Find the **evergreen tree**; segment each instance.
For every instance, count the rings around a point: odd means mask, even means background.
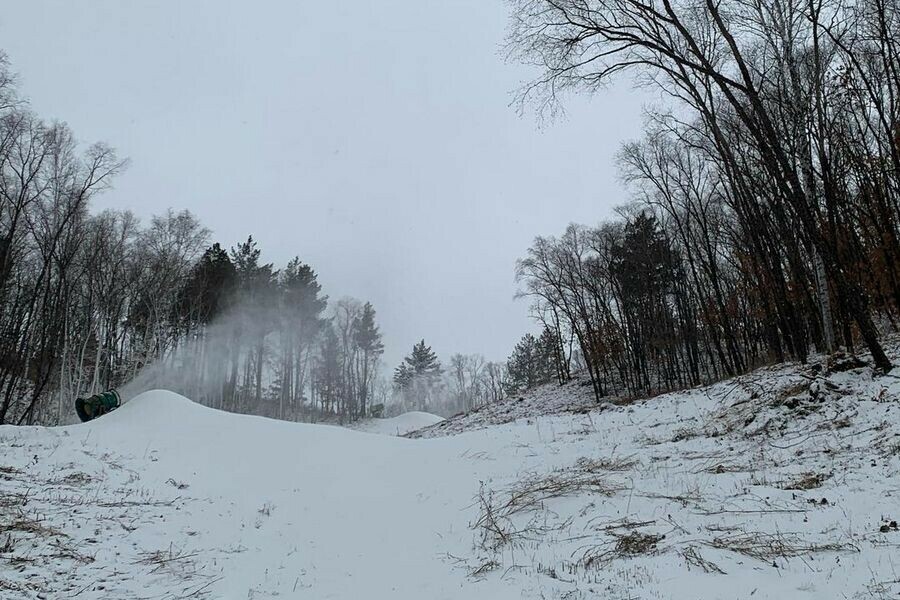
[[[358,359],[359,397],[359,416],[366,416],[368,399],[371,392],[370,380],[375,371],[375,367],[378,359],[384,351],[381,334],[375,322],[375,311],[370,302],[366,302],[363,308],[361,316],[355,320],[353,330],[354,341],[359,351]]]
[[[551,381],[556,373],[556,338],[548,328],[537,338],[528,332],[517,344],[507,362],[507,368],[508,378],[506,383],[507,393],[514,394],[526,391],[534,387]]]
[[[189,310],[200,324],[208,324],[223,312],[228,305],[234,292],[234,288],[236,280],[236,270],[228,254],[219,243],[215,243],[206,249],[191,273],[180,303],[183,316]]]
[[[361,350],[368,355],[378,355],[382,354],[384,350],[384,346],[381,340],[382,336],[378,327],[375,322],[375,311],[371,303],[366,302],[363,308],[362,315],[354,322],[354,341]]]
[[[257,244],[250,235],[247,241],[239,244],[236,248],[231,248],[231,260],[234,266],[237,277],[239,291],[248,299],[260,301],[267,297],[271,298],[277,273],[273,268],[272,263],[260,264],[259,260],[261,252]]]
[[[566,380],[563,367],[563,351],[561,341],[558,332],[546,326],[538,340],[538,346],[540,351],[542,371],[540,377],[542,383],[548,382],[555,378],[561,383]]]
[[[421,341],[414,345],[411,354],[403,359],[410,369],[415,377],[428,376],[437,377],[443,372],[439,361],[436,355],[432,350],[430,346],[426,346],[423,338]]]
[[[319,320],[318,325],[322,324],[320,316],[327,306],[328,296],[321,295],[321,286],[317,280],[317,275],[311,267],[301,262],[298,257],[294,257],[287,265],[281,275],[281,285],[283,292],[283,300],[286,308],[299,317],[310,321]]]
[[[681,261],[654,215],[647,213],[641,213],[625,224],[622,242],[612,248],[612,273],[618,283],[621,296],[620,303],[629,337],[633,368],[648,391],[651,387],[651,364],[659,366],[661,380],[673,380],[677,360],[675,347],[678,337],[676,307],[686,304],[679,296],[682,290],[675,285]],[[696,341],[684,330],[680,338],[692,346]]]
[[[259,260],[261,252],[251,235],[247,240],[231,250],[231,259],[235,267],[237,283],[236,301],[245,311],[234,333],[234,342],[238,347],[243,344],[244,338],[249,338],[254,344],[245,361],[242,387],[247,391],[252,385],[254,402],[258,405],[262,398],[262,384],[266,346],[266,336],[278,326],[273,318],[277,297],[277,274],[271,263],[261,264]],[[237,362],[234,358],[232,376],[232,389],[237,384]]]
[[[426,345],[424,339],[415,344],[411,352],[395,370],[394,377],[395,384],[402,394],[405,402],[409,405],[415,406],[420,410],[427,410],[433,395],[440,386],[442,370],[439,360],[430,347]]]
[[[396,387],[401,390],[406,389],[413,379],[414,374],[412,370],[404,361],[394,370],[393,380]]]
[[[281,357],[278,369],[280,412],[284,412],[285,403],[291,409],[296,409],[303,400],[312,349],[326,322],[321,316],[327,305],[327,296],[321,295],[321,286],[318,282],[315,271],[296,257],[290,261],[282,272],[279,281],[281,294],[280,327]]]

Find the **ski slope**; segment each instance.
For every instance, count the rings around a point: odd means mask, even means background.
[[[403,436],[426,427],[433,426],[445,420],[441,417],[430,413],[418,411],[412,411],[388,418],[378,418],[366,419],[351,427],[356,430],[385,435]]]
[[[875,379],[867,368],[821,376],[799,365],[784,365],[711,386],[620,407],[521,418],[433,439],[412,439],[217,412],[166,391],[147,392],[94,422],[61,428],[0,428],[0,598],[156,599],[201,598],[376,598],[405,599],[631,598],[674,599],[893,598],[900,592],[898,572],[900,467],[900,371]]]

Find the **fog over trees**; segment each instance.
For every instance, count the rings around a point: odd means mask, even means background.
[[[260,243],[252,236],[230,247],[211,239],[211,232],[191,212],[170,210],[142,224],[130,211],[108,210],[95,214],[90,211],[90,198],[106,189],[127,165],[111,148],[98,143],[81,152],[66,124],[44,122],[19,96],[8,63],[0,62],[0,356],[0,423],[59,423],[71,419],[73,398],[119,387],[126,398],[155,387],[172,389],[215,408],[292,420],[355,420],[366,415],[417,409],[449,414],[502,398],[505,367],[476,356],[452,355],[446,371],[424,342],[415,346],[408,363],[409,375],[391,381],[380,361],[385,348],[374,305],[350,298],[328,299],[313,268],[295,257],[281,268],[265,260]]]
[[[296,258],[280,269],[263,261],[261,248],[252,236],[228,250],[219,243],[210,243],[210,232],[188,211],[170,211],[142,225],[130,211],[89,212],[90,198],[105,190],[126,165],[110,148],[98,143],[80,152],[67,125],[42,121],[17,95],[14,80],[4,59],[0,66],[0,316],[0,424],[64,421],[76,396],[123,385],[135,393],[153,386],[176,388],[213,407],[290,419],[355,418],[365,414],[376,395],[377,364],[383,348],[373,305],[345,298],[330,306],[313,269]]]
[[[175,209],[142,223],[129,211],[90,212],[90,202],[128,165],[103,143],[83,148],[65,124],[44,121],[20,98],[8,63],[0,60],[0,423],[60,422],[69,417],[71,398],[117,386],[135,393],[153,385],[170,387],[212,407],[294,420],[351,419],[418,409],[448,416],[583,373],[598,399],[611,395],[644,396],[739,374],[761,365],[788,360],[805,361],[811,352],[866,349],[882,372],[892,368],[880,341],[900,317],[900,10],[893,1],[743,0],[645,3],[632,0],[515,0],[507,49],[511,58],[537,66],[539,75],[518,94],[522,108],[552,117],[565,93],[600,93],[610,79],[622,73],[664,94],[670,106],[648,112],[644,136],[621,147],[618,166],[628,190],[614,218],[536,238],[514,269],[535,320],[535,333],[526,333],[504,363],[427,345],[427,331],[400,365],[383,365],[384,342],[374,305],[363,300],[329,298],[314,269],[299,257],[279,266],[265,261],[265,235],[230,244],[215,240],[197,216]]]

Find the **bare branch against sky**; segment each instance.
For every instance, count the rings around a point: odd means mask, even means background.
[[[94,207],[130,208],[145,219],[170,207],[190,210],[212,229],[214,239],[229,247],[253,233],[260,239],[265,258],[281,266],[294,254],[315,267],[328,294],[369,299],[376,306],[385,337],[387,365],[395,364],[415,341],[425,336],[438,353],[472,352],[503,360],[524,331],[533,330],[525,302],[515,302],[514,263],[537,234],[562,230],[569,221],[595,223],[625,199],[612,160],[621,141],[638,136],[644,96],[624,82],[593,99],[573,98],[566,102],[568,117],[539,129],[534,118],[516,114],[512,92],[534,72],[505,62],[502,47],[508,21],[508,5],[500,0],[353,2],[74,2],[35,0],[5,4],[0,21],[2,46],[20,77],[20,89],[40,114],[67,121],[84,141],[105,140],[132,161],[130,168],[115,181],[115,190],[98,198]]]

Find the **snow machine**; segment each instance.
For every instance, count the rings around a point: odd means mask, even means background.
[[[82,422],[90,421],[119,407],[121,403],[120,395],[115,389],[111,389],[102,393],[83,398],[77,398],[75,402],[76,411]]]

